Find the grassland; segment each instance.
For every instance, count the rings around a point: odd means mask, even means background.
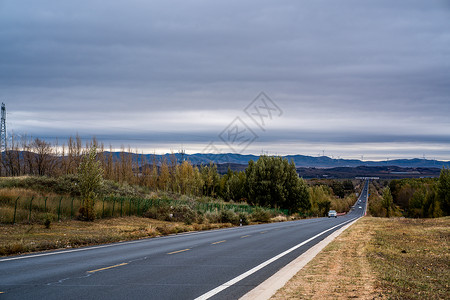
[[[450,218],[429,219],[377,218],[366,217],[361,219],[329,245],[271,298],[274,299],[347,299],[351,298],[366,299],[449,299],[450,269]]]
[[[104,219],[88,222],[72,220],[51,223],[49,228],[42,224],[27,224],[1,225],[0,255],[7,255],[63,248],[71,248],[83,246],[138,239],[192,231],[204,230],[228,227],[233,225],[229,223],[221,223],[213,224],[211,223],[187,225],[182,222],[170,222],[132,216],[130,217]]]

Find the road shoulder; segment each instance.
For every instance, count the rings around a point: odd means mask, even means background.
[[[304,282],[300,279],[304,276],[302,270],[306,265],[307,272],[310,272],[311,266],[316,266],[318,260],[326,268],[330,265],[329,258],[338,255],[342,255],[342,253],[332,253],[337,244],[342,248],[343,243],[346,243],[350,235],[346,230],[355,222],[352,222],[339,229],[317,244],[268,279],[245,295],[241,299],[245,300],[252,299],[270,299],[273,295],[273,299],[300,298],[308,298],[308,295],[300,295],[296,292],[298,282]],[[315,288],[312,295],[317,295],[317,299],[323,299],[323,293],[317,294]],[[353,235],[355,230],[352,228],[349,229]],[[367,264],[363,269],[368,269],[367,262],[363,262]],[[358,235],[363,235],[362,232],[358,232]],[[335,260],[334,265],[340,262],[336,261]],[[335,242],[329,245],[334,239]],[[345,232],[341,237],[338,236]],[[355,231],[359,231],[359,227]],[[323,291],[327,293],[330,291]]]

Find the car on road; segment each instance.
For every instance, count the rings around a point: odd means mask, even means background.
[[[362,207],[360,206],[357,208],[362,209]]]
[[[328,218],[333,217],[337,218],[337,212],[334,210],[330,210],[328,213]]]

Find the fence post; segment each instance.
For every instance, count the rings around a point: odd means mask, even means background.
[[[73,219],[73,206],[74,196],[71,201],[71,219]]]
[[[114,217],[115,203],[116,199],[114,197],[113,199],[113,204],[112,213],[111,217]]]
[[[45,205],[44,203],[44,210],[46,214],[47,212],[47,201],[48,197],[45,197],[44,201]]]
[[[129,212],[128,216],[131,216],[131,197],[129,200]]]
[[[61,195],[58,208],[58,223],[60,220],[61,206],[61,202],[63,197]]]
[[[29,222],[31,222],[31,214],[32,206],[32,202],[34,198],[34,196],[33,196],[30,201],[29,214]]]
[[[139,216],[140,201],[140,199],[138,199],[137,202],[138,202],[137,205],[137,216]]]
[[[14,211],[13,224],[15,224],[16,215],[17,205],[18,201],[20,197],[17,197],[16,201],[15,202],[15,207]]]

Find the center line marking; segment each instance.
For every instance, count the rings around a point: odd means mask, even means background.
[[[259,232],[262,234],[266,233],[268,231],[262,231],[264,232]]]
[[[178,253],[186,251],[189,251],[191,249],[184,249],[182,250],[174,251],[166,254],[168,254],[169,255]]]
[[[239,237],[241,238],[245,238],[250,236],[252,235],[246,235],[244,236]]]
[[[220,241],[212,243],[213,245],[216,244],[222,243],[227,241],[225,240],[221,240],[223,241]]]
[[[121,266],[127,265],[129,263],[122,263],[120,264],[119,264],[107,267],[94,270],[88,271],[86,272],[89,273],[94,273],[100,271],[109,269]]]

